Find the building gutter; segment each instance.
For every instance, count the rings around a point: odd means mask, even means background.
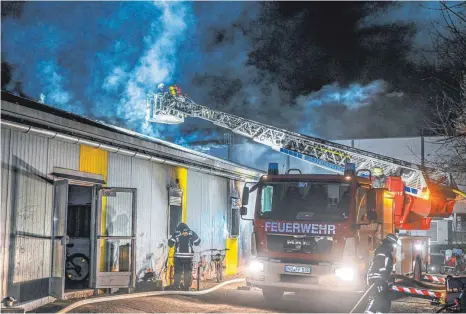
[[[210,168],[200,165],[192,165],[182,161],[177,161],[159,157],[154,154],[146,154],[112,145],[103,144],[96,141],[89,140],[81,137],[73,136],[55,131],[35,127],[30,125],[13,122],[2,119],[0,126],[23,133],[31,134],[75,144],[80,144],[105,150],[109,152],[153,162],[166,165],[183,167],[195,171],[241,181],[248,180],[258,180],[261,174],[252,174],[238,173]]]

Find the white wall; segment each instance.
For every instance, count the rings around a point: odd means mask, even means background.
[[[136,273],[142,273],[146,267],[150,266],[151,261],[150,254],[153,254],[152,261],[152,266],[159,270],[165,261],[167,250],[167,227],[168,193],[166,187],[169,182],[169,168],[152,162],[112,153],[108,154],[108,186],[113,187],[136,188],[137,194]],[[131,197],[122,197],[117,194],[117,198],[107,197],[107,228],[113,227],[114,231],[113,235],[127,235],[128,228],[126,223],[131,223]],[[120,219],[122,215],[127,217],[127,222]]]
[[[1,224],[2,233],[0,257],[2,267],[1,271],[2,291],[19,299],[22,290],[32,291],[31,298],[49,294],[47,281],[50,276],[51,264],[51,234],[53,191],[53,185],[46,176],[53,171],[53,166],[77,170],[79,166],[79,146],[33,135],[1,128],[2,166]]]
[[[227,223],[228,189],[227,191],[228,179],[218,177],[189,170],[188,172],[187,195],[187,224],[198,234],[201,239],[201,246],[195,250],[199,251],[213,248],[224,249],[226,244],[226,239],[228,235]]]

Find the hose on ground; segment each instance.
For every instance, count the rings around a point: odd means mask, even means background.
[[[158,296],[173,295],[190,296],[194,296],[207,294],[212,292],[224,286],[236,283],[244,282],[246,279],[236,279],[232,280],[226,281],[206,290],[198,291],[161,291],[145,292],[120,295],[111,296],[99,297],[88,299],[78,301],[67,306],[59,311],[57,313],[67,313],[72,310],[76,308],[81,306],[95,303],[108,302],[117,300],[139,298],[143,297]]]
[[[357,309],[360,304],[366,297],[368,293],[372,290],[375,285],[376,284],[372,284],[372,285],[368,287],[364,293],[350,312],[349,313],[351,314]]]

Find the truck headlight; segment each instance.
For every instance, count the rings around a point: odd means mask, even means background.
[[[341,279],[345,281],[351,281],[355,279],[355,272],[354,268],[348,267],[344,267],[342,268],[336,268],[335,271],[335,275]]]
[[[264,268],[264,264],[262,262],[256,261],[252,261],[249,266],[249,271],[252,273],[263,272]]]

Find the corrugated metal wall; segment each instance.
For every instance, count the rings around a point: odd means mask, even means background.
[[[201,238],[201,250],[213,248],[225,248],[226,238],[228,234],[226,219],[228,202],[227,195],[227,188],[228,180],[226,179],[205,174],[189,170],[188,175],[187,200],[187,223]]]
[[[132,216],[132,197],[130,193],[117,193],[117,197],[107,197],[107,215],[106,222],[108,235],[113,236],[130,236]],[[108,178],[107,185],[110,187],[123,187],[132,188],[132,163],[133,161],[131,157],[110,153],[108,159]]]
[[[0,215],[1,225],[1,245],[0,250],[1,257],[0,261],[2,266],[0,270],[1,271],[2,285],[2,291],[6,291],[7,287],[7,282],[4,278],[8,278],[9,254],[10,233],[9,214],[8,208],[9,200],[8,195],[10,168],[9,164],[10,154],[10,138],[11,130],[1,128],[1,159],[2,165],[1,172],[1,211]]]
[[[50,254],[50,240],[45,239],[52,235],[45,230],[50,230],[50,213],[51,209],[46,207],[46,198],[52,198],[52,194],[47,194],[47,183],[43,178],[47,173],[47,158],[48,154],[47,139],[40,137],[12,131],[11,144],[11,165],[19,169],[12,172],[12,178],[9,191],[11,199],[12,213],[11,219],[13,232],[17,235],[10,248],[14,253],[14,271],[13,282],[18,283],[48,277],[50,270],[48,262]],[[41,263],[36,261],[46,261]]]
[[[152,253],[152,265],[159,269],[162,265],[166,252],[163,246],[167,241],[167,216],[168,198],[166,186],[168,182],[168,167],[139,159],[110,153],[108,163],[108,187],[125,187],[137,189],[137,223],[136,272],[140,274],[150,263]],[[131,223],[131,207],[132,201],[128,194],[117,193],[117,197],[107,197],[107,229],[111,235],[117,235],[124,236],[128,235],[128,223]]]
[[[8,292],[21,300],[48,293],[48,282],[41,280],[50,277],[50,269],[51,249],[50,245],[52,213],[53,183],[46,177],[55,166],[77,169],[78,165],[79,149],[76,145],[63,143],[37,136],[4,129],[2,130],[2,218],[5,235],[2,239],[5,249],[2,253],[3,269],[3,278],[9,281]],[[3,288],[7,285],[4,279]]]
[[[168,222],[168,191],[166,187],[170,181],[170,168],[166,166],[154,163],[152,163],[151,198],[150,215],[148,220],[145,216],[143,224],[150,223],[150,245],[147,253],[154,253],[154,261],[156,269],[160,269],[165,261],[167,252],[168,230],[167,224]]]
[[[25,302],[24,294],[29,295],[31,300],[38,296],[27,292],[32,290],[48,295],[48,278],[50,274],[51,249],[50,245],[53,199],[53,182],[47,177],[53,170],[54,166],[80,171],[80,146],[4,129],[2,129],[2,187],[1,218],[3,226],[2,243],[2,265],[3,289],[7,288],[7,279],[12,283],[8,287],[8,293]],[[150,264],[150,254],[153,254],[153,266],[160,269],[167,253],[167,224],[168,198],[167,185],[173,182],[170,167],[109,152],[107,186],[136,188],[138,192],[137,211],[137,261],[136,270],[141,271]],[[188,172],[187,202],[188,224],[202,237],[202,248],[224,248],[228,233],[226,221],[228,201],[227,179],[191,171]],[[106,221],[107,231],[113,235],[126,235],[131,218],[131,200],[129,195],[117,195],[117,197],[107,197],[107,216]],[[18,171],[12,171],[12,165],[16,165]],[[10,233],[14,235],[10,244]],[[43,279],[38,287],[37,281]],[[25,288],[31,282],[33,286]]]

